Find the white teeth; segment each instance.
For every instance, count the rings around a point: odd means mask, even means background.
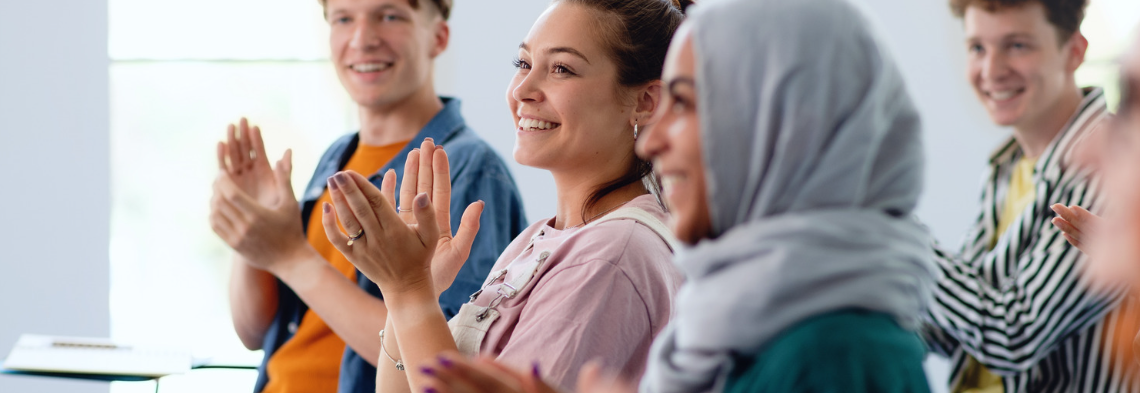
[[[1009,99],[1016,95],[1018,91],[1012,90],[1008,90],[1004,91],[992,91],[990,94],[991,98],[998,101],[1004,101]]]
[[[557,125],[554,123],[533,119],[521,118],[518,123],[519,128],[526,129],[531,129],[542,130],[554,128]]]
[[[360,72],[376,72],[385,70],[391,66],[391,63],[366,63],[364,64],[355,64],[350,67],[355,71]]]
[[[667,176],[661,176],[659,179],[661,185],[663,189],[667,192],[673,188],[676,183],[680,180],[677,176],[673,175],[669,175]]]

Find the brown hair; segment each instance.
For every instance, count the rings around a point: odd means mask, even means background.
[[[680,0],[555,0],[553,1],[581,5],[596,11],[600,16],[596,27],[610,56],[617,64],[618,82],[623,87],[637,87],[661,78],[666,53],[674,33],[685,17],[683,11],[692,1]],[[652,173],[652,164],[631,153],[633,161],[627,171],[620,177],[597,187],[584,202],[583,219],[586,220],[586,212],[593,208],[606,195],[630,184],[640,181]]]
[[[444,20],[448,20],[452,6],[452,0],[430,0],[430,2],[440,14]],[[408,0],[412,7],[418,10],[420,5],[418,0]],[[327,0],[319,0],[323,8],[327,6]]]
[[[954,15],[959,18],[963,17],[967,8],[974,6],[978,7],[988,12],[994,12],[1005,9],[1021,7],[1034,3],[1039,3],[1044,7],[1047,20],[1057,29],[1059,43],[1065,43],[1074,33],[1078,31],[1084,18],[1088,0],[950,0],[950,7]]]

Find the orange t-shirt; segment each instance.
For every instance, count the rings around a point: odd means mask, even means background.
[[[310,309],[304,314],[295,334],[272,355],[267,365],[268,382],[263,389],[264,393],[319,392],[336,392],[341,362],[346,345],[317,314]],[[312,247],[337,270],[355,283],[356,278],[354,266],[331,244],[326,236],[322,222],[323,214],[323,203],[331,201],[327,188],[312,210],[308,225],[307,238]],[[408,141],[382,146],[367,146],[360,143],[343,170],[352,170],[366,176],[374,174],[404,148]]]

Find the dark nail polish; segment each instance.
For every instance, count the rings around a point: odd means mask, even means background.
[[[418,196],[415,200],[416,206],[420,208],[422,208],[427,207],[429,202],[428,198],[425,193],[421,193],[422,196]]]
[[[337,191],[338,187],[335,175],[331,177],[327,181],[329,189],[333,191]]]
[[[420,368],[421,373],[426,374],[424,375],[434,376],[435,374],[435,370],[429,367],[425,366]]]
[[[331,206],[330,204],[326,202],[327,203],[323,203],[323,212],[326,214],[331,213]]]
[[[539,367],[539,363],[537,361],[533,361],[535,362],[532,362],[532,375],[537,378],[541,378],[541,375]]]
[[[348,176],[345,172],[340,172],[334,176],[336,182],[339,187],[342,187],[346,185],[348,180]]]
[[[424,392],[427,393],[437,393],[439,392],[435,389],[431,387],[427,387],[429,388],[425,388]]]
[[[445,368],[449,368],[453,367],[454,363],[451,360],[441,356],[442,357],[438,357],[438,360],[440,364],[441,365]]]

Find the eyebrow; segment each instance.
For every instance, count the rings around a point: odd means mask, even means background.
[[[1032,34],[1028,33],[1020,32],[1015,32],[1000,36],[998,39],[1000,41],[1006,41],[1019,38],[1030,40],[1034,40],[1035,38]],[[971,43],[977,41],[982,41],[979,37],[975,36],[966,37],[966,42]]]
[[[584,54],[577,50],[573,48],[569,47],[555,47],[546,50],[547,55],[548,54],[567,53],[578,57],[585,61],[587,64],[591,64],[589,60]],[[525,42],[519,44],[520,49],[529,51],[529,48]]]
[[[689,85],[689,87],[695,89],[696,85],[694,79],[687,77],[678,77],[669,81],[667,85],[670,94],[677,94],[677,88],[681,85]]]

